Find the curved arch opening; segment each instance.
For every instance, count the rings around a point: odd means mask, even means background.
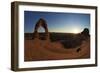
[[[45,33],[45,30],[41,25],[38,29],[38,33]]]
[[[34,33],[34,38],[37,38],[43,40],[48,40],[49,38],[49,34],[47,24],[45,20],[41,18],[40,18],[38,22],[36,23]]]

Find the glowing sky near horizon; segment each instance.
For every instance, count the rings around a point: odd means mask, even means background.
[[[86,28],[90,29],[90,14],[76,13],[65,13],[51,12],[43,12],[29,11],[24,11],[24,32],[26,33],[30,33],[34,32],[35,25],[37,21],[41,18],[44,18],[46,20],[48,27],[49,32],[53,32],[68,33],[81,33],[79,32],[83,31],[84,28]],[[44,32],[44,29],[43,28],[39,28],[39,32]]]

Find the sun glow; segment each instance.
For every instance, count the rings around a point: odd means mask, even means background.
[[[73,32],[71,32],[76,34],[81,32],[80,31],[79,29],[73,29]]]

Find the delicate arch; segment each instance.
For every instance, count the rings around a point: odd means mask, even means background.
[[[34,33],[34,38],[39,38],[38,28],[41,26],[45,29],[45,39],[48,40],[49,40],[49,34],[46,21],[42,18],[40,18],[36,24],[35,26]]]

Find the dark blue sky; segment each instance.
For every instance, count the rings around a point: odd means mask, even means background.
[[[81,32],[84,28],[89,28],[90,30],[90,14],[85,14],[81,13],[83,14],[75,13],[65,13],[51,12],[43,12],[29,11],[24,11],[24,32],[26,33],[30,33],[34,32],[34,28],[36,23],[40,18],[44,18],[46,20],[48,27],[49,32],[59,32],[66,33],[64,32],[69,33],[77,33]],[[37,31],[42,32],[45,30],[43,28],[38,28],[40,29]]]

